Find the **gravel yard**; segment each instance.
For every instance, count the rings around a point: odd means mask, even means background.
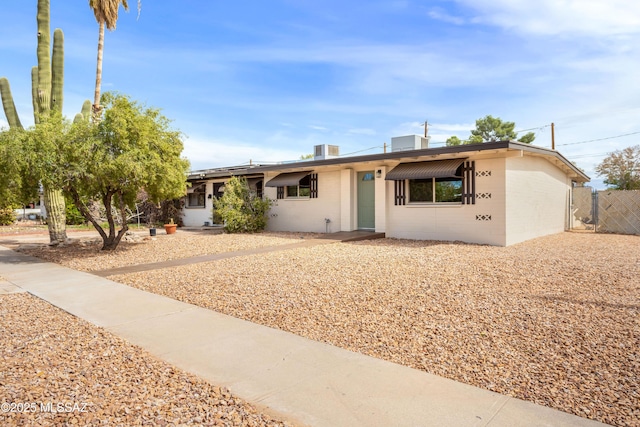
[[[170,236],[161,234],[154,238],[146,237],[140,242],[132,242],[122,241],[115,252],[100,251],[102,239],[98,238],[83,240],[62,248],[53,248],[45,244],[32,244],[23,246],[18,250],[81,271],[89,271],[104,270],[132,265],[150,263],[209,254],[238,251],[260,247],[282,245],[299,241],[302,238],[314,238],[314,234],[290,233],[269,233],[236,235],[226,234],[214,234],[206,232],[189,232],[181,231]]]
[[[2,341],[0,352],[0,403],[4,404],[0,416],[0,426],[23,425],[45,426],[62,425],[120,425],[124,426],[147,425],[163,426],[168,425],[281,426],[291,424],[279,422],[232,395],[228,390],[214,386],[192,375],[179,370],[99,328],[68,314],[33,296],[24,293],[0,296],[0,334]],[[5,403],[28,404],[26,412],[21,406],[5,408]],[[47,404],[56,409],[60,403],[63,413],[53,413],[47,409]],[[5,412],[10,409],[22,412]]]
[[[316,246],[113,277],[122,283],[293,333],[582,416],[619,426],[640,426],[640,237],[586,233],[561,233],[505,248],[455,243],[387,239]],[[75,255],[81,249],[71,247],[59,252],[48,250],[30,252],[49,259],[52,253],[59,253],[60,262],[78,269],[90,269],[90,263],[118,267],[107,259],[113,255],[98,253],[86,258]],[[252,237],[264,244],[277,244],[280,235],[261,234],[252,236],[212,236],[207,251],[224,250],[228,242]],[[139,250],[152,251],[155,247],[142,243]],[[179,252],[173,245],[164,249]]]

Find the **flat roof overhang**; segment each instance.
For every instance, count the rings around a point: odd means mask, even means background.
[[[557,151],[514,141],[499,141],[464,145],[392,152],[358,156],[343,157],[321,160],[302,161],[272,165],[257,166],[249,166],[245,169],[222,168],[218,170],[204,171],[199,174],[195,173],[188,175],[188,180],[208,178],[221,178],[240,175],[261,174],[272,172],[294,172],[312,169],[338,169],[344,167],[354,167],[362,164],[373,163],[380,165],[395,165],[399,162],[411,162],[463,158],[468,157],[472,159],[479,155],[509,155],[510,151],[514,155],[530,155],[543,157],[564,171],[574,182],[587,182],[591,179],[576,166]]]

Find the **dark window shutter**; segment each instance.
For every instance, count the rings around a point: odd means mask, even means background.
[[[284,199],[284,186],[280,186],[278,187],[277,188],[277,199]]]
[[[318,177],[317,173],[314,173],[310,175],[310,198],[318,198]]]
[[[463,183],[462,204],[475,204],[475,191],[475,161],[469,161],[464,163],[463,170]]]
[[[404,205],[406,204],[405,189],[406,188],[405,184],[405,180],[396,180],[394,181],[395,185],[395,205]]]

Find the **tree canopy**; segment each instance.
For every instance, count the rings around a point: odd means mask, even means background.
[[[535,134],[530,132],[517,139],[517,134],[514,130],[516,126],[514,122],[503,121],[499,118],[488,115],[483,118],[476,120],[476,128],[470,131],[471,135],[467,140],[461,140],[455,135],[446,140],[446,146],[453,146],[467,144],[473,144],[478,143],[516,140],[519,142],[530,144],[535,138]]]
[[[12,208],[23,205],[36,198],[37,194],[38,182],[33,179],[33,175],[26,173],[29,171],[28,160],[25,155],[14,155],[21,151],[21,145],[25,136],[24,130],[20,127],[15,127],[0,132],[0,209],[7,208]]]
[[[144,189],[153,202],[180,197],[186,193],[186,174],[189,168],[189,162],[181,156],[183,146],[181,132],[170,129],[170,121],[157,109],[145,107],[124,95],[105,93],[102,98],[104,108],[101,119],[96,125],[86,120],[76,120],[72,123],[62,117],[59,111],[43,116],[38,125],[21,132],[3,133],[3,145],[11,149],[9,156],[19,162],[26,162],[29,168],[22,168],[19,174],[32,182],[40,182],[44,185],[59,186],[74,202],[86,220],[92,223],[103,239],[103,250],[114,250],[128,228],[125,220],[117,232],[114,208],[126,219],[125,209],[134,207],[139,190]],[[87,205],[90,200],[100,200],[104,205],[109,226],[106,232],[97,219],[92,217]]]
[[[600,176],[605,176],[604,183],[609,186],[619,190],[640,190],[640,145],[637,145],[619,150],[609,154],[596,168],[596,173]]]

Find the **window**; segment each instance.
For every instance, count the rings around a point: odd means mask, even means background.
[[[475,161],[443,160],[437,161],[406,163],[402,163],[387,174],[385,180],[394,180],[394,205],[401,206],[410,203],[448,203],[475,204]]]
[[[307,172],[296,172],[292,173],[282,173],[268,181],[265,185],[267,187],[277,187],[277,199],[292,198],[318,198],[318,177],[317,173]]]
[[[286,197],[289,198],[296,197],[303,198],[310,197],[311,193],[311,183],[310,174],[300,179],[298,186],[286,186]]]
[[[187,199],[187,207],[200,207],[205,208],[205,202],[206,182],[201,184],[194,185],[194,186],[187,191],[189,191]]]
[[[415,179],[409,180],[409,203],[462,203],[462,178],[430,178],[428,179]]]

